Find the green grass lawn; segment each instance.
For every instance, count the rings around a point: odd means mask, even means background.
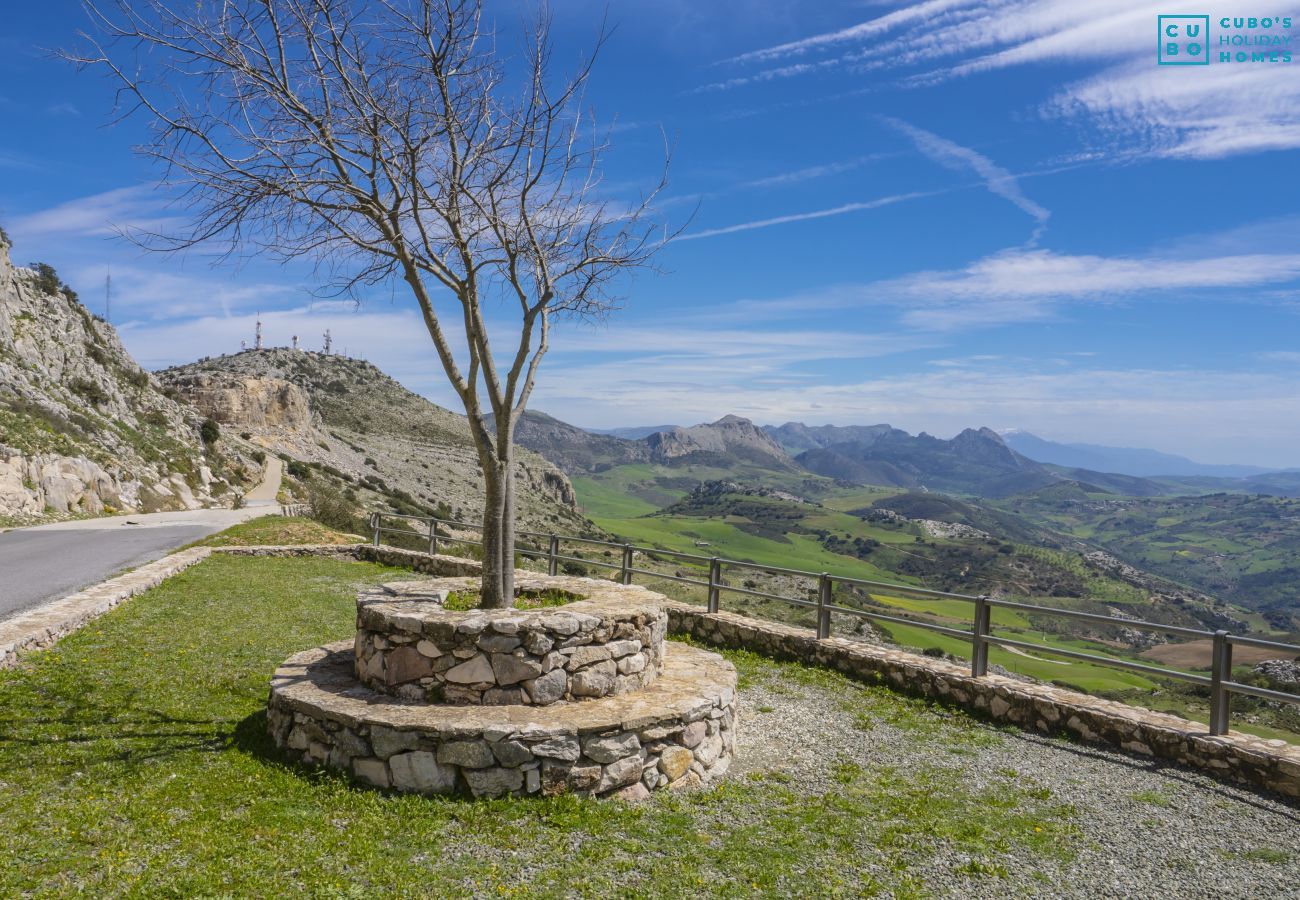
[[[1029,786],[1006,780],[977,788],[956,768],[891,769],[826,763],[834,786],[823,794],[797,790],[775,775],[749,773],[697,794],[660,796],[638,807],[579,798],[477,802],[387,794],[354,786],[346,777],[284,765],[269,746],[263,713],[270,673],[285,657],[301,649],[352,635],[356,589],[405,573],[370,564],[313,559],[236,558],[217,555],[117,609],[16,669],[0,672],[0,816],[5,826],[5,852],[0,857],[0,896],[38,895],[141,896],[532,896],[833,895],[924,896],[927,887],[917,868],[943,847],[971,860],[967,874],[995,880],[1001,852],[1059,858],[1071,832],[1070,812]],[[928,740],[955,741],[997,733],[958,714],[933,715],[925,704],[823,672],[733,653],[745,685],[795,679],[819,685],[865,721],[889,721]],[[762,740],[761,732],[742,728],[740,742]]]
[[[267,515],[241,523],[197,542],[198,546],[247,546],[270,545],[344,544],[369,541],[365,537],[340,533],[308,518]]]

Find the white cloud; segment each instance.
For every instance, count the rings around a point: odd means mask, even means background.
[[[677,238],[676,241],[686,241],[712,237],[786,224],[830,217],[879,208],[904,201],[935,195],[943,192],[937,191],[914,192],[889,196],[870,201],[849,203],[830,208],[803,213],[791,214],[746,222],[723,227],[687,233]]]
[[[111,275],[114,319],[120,321],[129,319],[168,320],[180,317],[229,316],[242,312],[273,308],[303,298],[305,290],[284,282],[254,280],[217,272],[207,275],[193,275],[185,272],[178,257],[170,257],[166,271],[119,264],[109,267],[97,264],[73,269],[67,280],[94,306],[103,294],[106,276]]]
[[[890,157],[893,154],[873,153],[838,162],[807,167],[745,182],[742,187],[758,188],[781,187],[800,183],[819,178],[834,176],[856,170],[871,163]]]
[[[160,230],[175,222],[174,218],[164,213],[164,202],[155,186],[141,185],[121,188],[65,202],[45,210],[17,217],[12,224],[12,232],[17,239],[44,237],[112,236],[126,229]]]
[[[888,305],[902,310],[897,326],[922,332],[945,332],[1002,325],[1058,319],[1061,305],[1072,302],[1116,302],[1140,297],[1205,299],[1209,291],[1233,291],[1233,299],[1240,298],[1235,289],[1287,284],[1300,278],[1300,253],[1223,253],[1208,255],[1184,248],[1127,257],[1111,257],[1021,248],[984,257],[958,269],[922,271],[876,282],[836,284],[774,299],[746,299],[714,312],[714,321],[767,322]],[[1286,303],[1290,297],[1268,292],[1252,295],[1266,302]],[[1211,237],[1196,241],[1196,250],[1216,243]]]
[[[1293,64],[1217,62],[1205,67],[1172,68],[1156,66],[1155,17],[1171,12],[1163,0],[997,0],[985,4],[969,0],[931,0],[857,25],[745,54],[731,62],[761,65],[785,58],[850,49],[828,58],[811,59],[736,76],[718,86],[730,87],[838,68],[860,71],[924,68],[906,80],[920,86],[998,69],[1053,62],[1096,66],[1095,73],[1061,86],[1041,107],[1048,117],[1085,117],[1103,137],[1120,142],[1109,151],[1120,156],[1135,154],[1205,159],[1300,147],[1300,79],[1294,77]],[[1262,15],[1253,0],[1221,0],[1212,8],[1211,46],[1216,55],[1219,18]],[[1296,31],[1292,30],[1287,48],[1300,56]],[[890,52],[882,53],[881,42],[889,42]]]
[[[1007,200],[1027,214],[1038,223],[1030,242],[1036,241],[1041,235],[1050,216],[1050,212],[1026,196],[1021,189],[1019,183],[1011,173],[980,153],[898,119],[886,117],[884,121],[910,138],[922,153],[939,164],[956,171],[972,171],[982,179],[989,191]]]
[[[740,63],[765,62],[784,57],[806,54],[808,52],[850,43],[860,43],[903,26],[919,22],[930,22],[936,16],[955,8],[971,5],[972,0],[928,0],[849,27],[750,52],[735,57],[730,61]]]
[[[1060,298],[1087,299],[1155,291],[1182,291],[1278,283],[1300,277],[1300,254],[1246,254],[1205,258],[1145,257],[1110,257],[1062,254],[1047,250],[1014,250],[987,257],[959,270],[922,272],[877,284],[878,288],[892,294],[917,298],[950,297],[958,300],[1009,298]]]
[[[654,421],[710,421],[729,411],[772,424],[793,420],[812,423],[864,424],[886,422],[913,432],[924,431],[947,436],[967,427],[986,425],[999,429],[1018,427],[1071,440],[1144,446],[1190,454],[1208,461],[1247,463],[1282,467],[1300,465],[1295,422],[1300,421],[1300,394],[1295,391],[1293,374],[1167,369],[1120,371],[1102,369],[1076,370],[1054,366],[1047,372],[996,363],[990,366],[955,367],[931,373],[884,376],[840,384],[756,385],[716,368],[712,378],[669,380],[631,367],[625,371],[570,369],[550,376],[540,388],[536,406],[569,421],[592,426],[634,425]]]

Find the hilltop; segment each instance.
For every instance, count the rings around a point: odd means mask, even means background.
[[[571,473],[593,473],[628,464],[651,463],[675,467],[710,466],[721,468],[750,465],[782,471],[794,471],[799,468],[777,442],[749,420],[730,414],[714,422],[687,427],[671,426],[632,438],[588,431],[535,411],[527,411],[521,419],[516,429],[516,442],[537,452]]]
[[[0,521],[24,523],[55,517],[125,512],[192,509],[212,505],[230,506],[261,473],[238,443],[219,440],[206,445],[201,436],[202,417],[196,410],[165,395],[158,381],[128,354],[111,325],[91,314],[50,266],[16,267],[11,262],[8,245],[0,238]]]
[[[181,397],[234,432],[291,460],[289,489],[305,495],[310,480],[330,482],[360,508],[384,504],[402,513],[448,515],[476,523],[482,510],[482,484],[478,460],[465,418],[412,392],[368,362],[341,356],[278,347],[204,359],[157,373],[160,380]],[[525,449],[517,461],[520,527],[583,531],[591,526],[575,511],[572,485],[562,470]]]

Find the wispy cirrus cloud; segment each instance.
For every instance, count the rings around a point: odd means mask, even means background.
[[[1216,288],[1235,288],[1287,283],[1300,278],[1300,254],[1248,254],[1201,258],[1148,256],[1126,257],[1063,254],[1045,250],[1014,250],[983,258],[959,270],[927,271],[873,284],[872,295],[909,306],[901,321],[907,326],[935,332],[1046,320],[1056,316],[1059,302],[1116,300],[1143,295],[1203,295]]]
[[[1039,108],[1044,117],[1086,119],[1112,154],[1205,159],[1300,147],[1300,82],[1286,64],[1219,63],[1192,71],[1156,67],[1152,30],[1157,15],[1170,12],[1163,0],[1097,0],[1084,4],[1068,0],[931,0],[848,27],[753,51],[731,59],[730,64],[751,69],[708,86],[712,89],[727,89],[832,70],[900,72],[904,84],[927,85],[995,70],[1054,62],[1097,66],[1094,73],[1058,86]],[[1226,16],[1261,16],[1252,0],[1222,0],[1212,9],[1214,21]],[[876,44],[884,39],[901,50],[883,55]],[[1293,50],[1297,30],[1286,33]]]
[[[1216,255],[1197,255],[1173,248],[1166,252],[1121,257],[1063,253],[1042,249],[1020,248],[986,256],[957,269],[920,271],[895,278],[868,282],[835,284],[781,298],[741,300],[714,314],[719,320],[762,321],[801,320],[816,314],[842,315],[875,307],[889,307],[899,310],[895,328],[907,331],[942,334],[1060,318],[1070,303],[1131,302],[1140,298],[1203,300],[1214,290],[1282,286],[1300,281],[1300,253],[1220,253]],[[1286,302],[1267,290],[1248,295],[1258,302]]]
[[[857,170],[871,163],[889,158],[893,154],[883,153],[872,153],[841,161],[806,167],[745,182],[740,186],[752,188],[782,187],[820,178],[836,176]]]
[[[956,171],[972,171],[981,178],[990,192],[1007,200],[1035,220],[1037,224],[1030,242],[1036,242],[1046,227],[1050,212],[1026,196],[1014,175],[981,153],[895,118],[886,117],[882,120],[910,138],[921,153],[939,164]]]
[[[807,212],[790,214],[750,221],[722,227],[687,233],[675,239],[679,242],[708,238],[799,222],[820,219],[880,208],[902,202],[943,193],[943,191],[929,191],[892,195],[869,201],[848,203],[829,208]]]
[[[879,17],[848,27],[753,51],[733,57],[729,62],[740,63],[760,63],[848,44],[858,44],[901,27],[927,21],[950,10],[970,5],[973,0],[930,0],[922,3],[896,10]]]
[[[50,208],[18,217],[11,223],[14,236],[21,238],[63,236],[67,237],[110,236],[120,233],[124,229],[161,230],[178,221],[165,211],[165,200],[154,186],[138,185],[112,190],[64,202]]]

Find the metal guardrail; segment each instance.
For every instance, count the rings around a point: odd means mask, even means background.
[[[1300,646],[1234,634],[1224,630],[1210,631],[964,594],[781,567],[614,542],[548,533],[517,531],[519,537],[546,540],[546,550],[518,547],[517,554],[547,561],[547,574],[558,575],[560,564],[566,561],[618,571],[615,580],[630,585],[635,574],[701,587],[707,590],[707,612],[719,612],[722,592],[753,596],[817,610],[817,638],[830,638],[832,612],[876,622],[905,625],[971,641],[971,676],[987,676],[989,646],[1047,653],[1069,659],[1210,687],[1211,698],[1209,732],[1215,735],[1228,733],[1233,693],[1300,705],[1300,696],[1232,681],[1233,646],[1255,647],[1300,655]],[[1211,640],[1211,674],[1207,676],[999,636],[992,632],[991,614],[994,607],[1111,625],[1187,638]],[[972,628],[968,631],[918,619],[906,618],[834,604],[834,590],[837,585],[920,598],[964,601],[973,604]],[[437,518],[375,512],[369,517],[373,543],[378,547],[384,534],[400,534],[427,540],[429,554],[436,554],[440,541],[481,547],[481,542],[438,533],[438,527],[481,531],[481,525]],[[727,584],[722,577],[723,567],[816,580],[816,600],[789,597]],[[635,553],[669,558],[709,567],[706,581],[635,567]],[[621,551],[621,560],[617,563],[560,554],[561,541]],[[385,518],[428,524],[419,530],[385,527]]]

